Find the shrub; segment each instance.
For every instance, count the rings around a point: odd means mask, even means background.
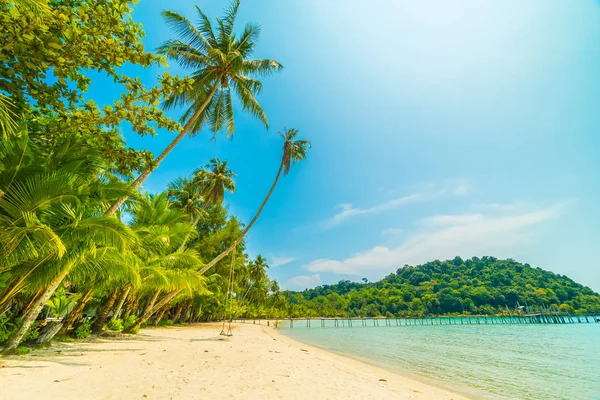
[[[38,329],[40,323],[39,321],[35,321],[23,337],[22,341],[25,342],[31,340],[33,340],[39,337],[40,333]],[[20,326],[20,321],[19,324]]]
[[[173,320],[169,319],[165,320],[163,320],[159,322],[158,326],[162,326],[160,327],[167,326],[172,326],[173,324]]]
[[[0,318],[0,343],[5,342],[16,329],[21,325],[22,321],[21,319],[17,319],[13,322],[9,322],[9,318]],[[40,323],[39,321],[35,321],[30,328],[25,334],[22,339],[22,342],[24,342],[35,339],[39,336],[40,332],[38,330]]]
[[[138,318],[134,315],[128,315],[124,318],[123,323],[123,329],[127,329],[131,326],[136,322]],[[130,332],[130,333],[137,334],[139,331],[139,327]]]
[[[10,335],[14,328],[14,324],[10,323],[8,318],[0,318],[0,343],[2,343],[6,341]]]
[[[91,324],[91,320],[86,320],[78,326],[75,330],[75,336],[79,339],[84,339],[90,336],[92,332]]]
[[[105,326],[110,330],[120,332],[124,329],[123,319],[114,319],[110,321],[109,321],[107,325]]]

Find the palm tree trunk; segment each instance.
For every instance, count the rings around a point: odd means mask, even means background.
[[[161,308],[167,304],[177,295],[181,292],[181,288],[168,294],[162,299],[153,307],[147,307],[144,313],[135,323],[131,325],[128,329],[124,330],[125,333],[128,333],[134,330],[146,322],[157,310]]]
[[[202,268],[199,272],[200,275],[204,274],[205,272],[226,256],[243,240],[245,236],[256,221],[261,213],[266,204],[274,190],[277,184],[284,166],[283,158],[278,171],[278,172],[274,181],[268,193],[257,212],[251,221],[247,226],[238,239],[226,250],[220,254]]]
[[[137,315],[137,304],[139,301],[139,294],[135,294],[130,296],[129,296],[124,305],[123,312],[123,317],[127,316],[128,315]]]
[[[35,301],[41,294],[42,293],[44,288],[42,288],[44,287],[40,288],[30,300],[25,307],[20,310],[20,315],[18,315],[18,318],[21,318],[26,311],[30,308]]]
[[[107,300],[104,304],[99,310],[95,320],[92,326],[93,333],[98,334],[102,332],[103,328],[107,321],[108,315],[112,309],[117,298],[118,294],[118,290],[114,290],[110,295]]]
[[[132,287],[131,285],[127,285],[127,287],[121,296],[118,303],[113,315],[110,320],[113,320],[119,318],[119,315],[128,296],[130,292]]]
[[[152,298],[149,301],[146,306],[142,315],[149,311],[153,309],[155,303],[159,296],[161,291],[159,290],[157,291],[156,291]]]
[[[164,315],[169,308],[169,304],[166,304],[159,312],[153,323],[154,326],[158,326]]]
[[[185,237],[181,245],[180,246],[177,251],[179,252],[184,250],[185,246],[187,243],[191,235],[191,233],[188,233]],[[198,215],[194,218],[192,222],[192,226],[196,229],[196,225],[197,225],[202,215],[202,213],[198,213]]]
[[[197,111],[194,114],[188,121],[176,137],[154,161],[154,166],[145,170],[132,184],[128,192],[131,193],[137,189],[164,159],[183,138],[204,111],[214,96],[219,86],[220,78],[219,78],[213,87],[211,91]],[[126,201],[129,196],[129,193],[116,201],[105,213],[105,215],[111,215],[115,213],[122,204]]]
[[[193,312],[193,305],[191,304],[187,307],[186,308],[182,319],[184,323],[189,323],[191,320],[191,316]]]
[[[58,287],[70,271],[72,264],[67,264],[53,279],[44,290],[42,293],[28,309],[23,315],[23,322],[20,327],[11,334],[6,343],[2,352],[2,354],[8,354],[12,352],[17,348],[24,336],[38,316],[40,312],[46,303],[52,296]]]
[[[93,287],[86,291],[78,303],[69,313],[65,318],[63,325],[59,332],[62,335],[66,334],[69,329],[78,322],[78,320],[82,317],[83,311],[87,303],[91,300],[93,291]]]
[[[184,306],[187,305],[187,302],[182,302],[177,306],[173,320],[174,323],[178,323],[182,313]]]

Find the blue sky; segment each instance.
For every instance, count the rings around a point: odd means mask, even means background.
[[[600,291],[600,268],[596,251],[600,243],[600,157],[600,119],[597,112],[600,96],[600,4],[595,1],[457,1],[243,0],[238,19],[239,29],[248,21],[259,22],[263,29],[256,56],[276,59],[286,66],[284,71],[266,80],[260,100],[273,127],[268,132],[249,116],[237,110],[235,140],[229,141],[222,136],[212,144],[209,131],[182,142],[144,185],[148,191],[161,191],[172,178],[188,174],[215,156],[226,159],[237,174],[237,192],[226,199],[232,212],[248,222],[268,189],[277,170],[282,143],[276,132],[284,126],[294,127],[314,144],[308,158],[282,180],[248,239],[248,253],[265,255],[271,262],[270,274],[286,288],[299,289],[346,279],[378,279],[402,266],[438,259],[489,255],[508,257],[565,275]],[[147,33],[145,44],[151,50],[171,36],[158,14],[166,7],[195,19],[194,3],[211,16],[220,16],[228,1],[141,0],[134,14]],[[141,138],[124,131],[128,144],[158,152],[174,137],[166,131],[153,138]],[[96,100],[107,101],[116,96],[100,80],[90,93]],[[153,83],[160,69],[138,71],[144,82]],[[183,73],[173,64],[168,71]]]

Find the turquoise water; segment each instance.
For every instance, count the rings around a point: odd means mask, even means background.
[[[306,322],[296,321],[293,328],[289,328],[289,322],[280,326],[281,332],[297,340],[329,350],[357,357],[365,361],[429,380],[433,379],[442,385],[484,399],[529,399],[600,400],[600,323],[578,324],[461,324],[457,319],[458,325],[397,326],[394,319],[388,327],[383,320],[376,327],[371,320],[364,328],[359,321],[354,321],[352,328],[335,328],[333,321],[326,321],[326,327],[322,329],[320,320],[312,320],[310,329],[306,327]]]

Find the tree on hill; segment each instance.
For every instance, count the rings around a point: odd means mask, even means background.
[[[332,316],[342,315],[361,316],[419,316],[435,314],[490,314],[504,312],[507,307],[514,308],[519,304],[534,308],[549,307],[567,312],[586,313],[600,313],[600,295],[567,277],[517,262],[511,259],[501,260],[491,257],[473,258],[466,260],[457,257],[452,260],[442,261],[437,260],[417,266],[405,266],[376,283],[342,281],[333,285],[325,285],[301,292],[285,292],[288,303],[294,305],[298,314]]]

